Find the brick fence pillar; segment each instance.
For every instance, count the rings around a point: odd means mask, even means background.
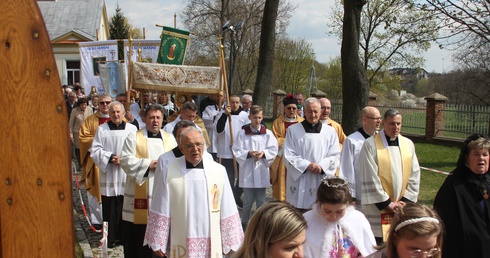
[[[433,137],[444,136],[445,122],[445,109],[448,98],[438,93],[434,93],[424,98],[427,100],[426,113],[426,125],[425,138],[430,141]]]
[[[272,112],[273,118],[274,120],[284,112],[283,110],[284,108],[282,103],[282,99],[287,95],[287,93],[279,89],[273,92],[273,114]]]
[[[320,90],[316,90],[318,91],[311,93],[311,97],[314,97],[319,99],[322,98],[326,98],[327,96],[327,94]]]

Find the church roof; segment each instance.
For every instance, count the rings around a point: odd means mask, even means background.
[[[97,40],[97,30],[100,24],[105,6],[104,0],[57,0],[53,1],[38,1],[38,4],[41,11],[51,40],[53,41],[71,32],[75,32],[80,34],[83,37],[93,41]]]

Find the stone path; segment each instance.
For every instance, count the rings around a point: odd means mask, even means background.
[[[75,230],[78,242],[82,249],[84,254],[84,258],[104,258],[103,254],[102,249],[98,247],[102,238],[102,233],[98,233],[92,230],[84,214],[82,207],[82,202],[80,201],[80,192],[82,196],[83,202],[85,204],[88,214],[88,202],[87,198],[86,191],[82,186],[79,194],[79,190],[78,192],[76,181],[77,174],[79,180],[82,173],[72,170],[72,181],[73,183],[72,188],[74,208],[74,218]],[[123,250],[123,246],[118,246],[108,250],[108,257],[115,258],[124,257]]]

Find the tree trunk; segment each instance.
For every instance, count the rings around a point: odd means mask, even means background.
[[[272,80],[274,52],[276,37],[275,30],[278,13],[279,1],[275,0],[266,0],[264,8],[260,41],[259,58],[257,76],[254,89],[253,100],[254,104],[260,105],[262,107],[266,107],[267,98],[271,91],[271,84]]]
[[[367,0],[344,0],[344,7],[343,34],[341,50],[342,72],[343,103],[342,114],[342,126],[345,133],[349,134],[357,130],[360,124],[360,111],[367,105],[369,96],[369,84],[359,56],[360,19],[362,8]]]

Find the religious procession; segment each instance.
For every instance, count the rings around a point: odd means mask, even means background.
[[[41,257],[61,257],[61,251],[71,258],[75,252],[71,246],[62,251],[68,242],[75,242],[72,227],[73,207],[82,205],[89,228],[100,240],[97,257],[151,258],[158,257],[231,257],[235,258],[344,257],[394,258],[417,257],[490,257],[489,184],[490,138],[481,134],[473,134],[464,141],[456,167],[446,179],[437,193],[433,208],[419,203],[421,169],[412,140],[402,135],[402,113],[390,108],[382,114],[376,107],[368,105],[361,110],[360,128],[355,132],[346,136],[341,124],[331,118],[332,103],[327,97],[318,98],[304,92],[289,92],[273,101],[280,114],[269,122],[264,118],[265,107],[253,104],[253,95],[229,91],[223,43],[218,36],[219,63],[216,67],[184,65],[190,32],[163,25],[161,40],[111,40],[78,43],[82,75],[73,85],[60,85],[51,48],[36,41],[50,42],[46,33],[30,35],[29,24],[12,24],[38,48],[30,53],[28,81],[37,81],[48,88],[57,82],[57,96],[50,97],[57,108],[43,107],[40,118],[64,125],[54,129],[39,125],[45,135],[32,131],[28,124],[19,123],[18,135],[32,133],[38,142],[15,135],[5,145],[19,148],[19,153],[37,160],[36,166],[53,170],[52,176],[35,172],[26,176],[27,186],[16,187],[23,171],[14,167],[6,176],[7,216],[2,213],[2,241],[22,247],[17,234],[8,238],[3,230],[19,233],[20,214],[29,213],[28,202],[41,203],[49,200],[47,219],[35,210],[31,212],[49,229],[32,230],[32,235],[46,235],[56,248],[40,248]],[[11,90],[19,74],[15,56],[24,55],[16,47],[19,41],[1,36],[7,47],[0,56],[0,67],[14,72],[0,81]],[[9,253],[4,257],[21,257],[26,251],[2,245],[0,252]],[[17,12],[35,12],[40,10],[26,0],[22,0],[24,4]],[[78,203],[69,203],[73,186],[80,195]],[[15,153],[5,152],[7,160],[21,160]],[[66,157],[58,153],[59,145],[67,148]],[[35,196],[21,195],[19,188]],[[125,60],[117,59],[120,48]],[[40,171],[27,164],[27,171]],[[34,154],[40,149],[45,150],[44,155]],[[74,185],[65,185],[75,177]],[[42,18],[32,22],[42,25]],[[43,240],[32,240],[35,246]]]
[[[472,176],[488,170],[488,155],[490,140],[484,136],[473,136],[462,151],[464,157],[458,170],[470,167],[471,171],[454,183],[449,177],[436,198],[434,209],[417,203],[420,183],[420,169],[413,141],[401,135],[402,115],[397,109],[388,109],[383,115],[375,106],[366,106],[361,112],[361,128],[346,137],[341,125],[330,117],[332,105],[328,98],[306,97],[300,92],[286,94],[278,103],[283,113],[267,127],[262,106],[253,105],[253,96],[232,94],[228,92],[223,49],[220,54],[220,67],[195,67],[169,63],[174,56],[183,56],[188,33],[164,27],[163,35],[157,63],[142,62],[143,49],[136,47],[137,62],[130,59],[128,91],[116,92],[111,85],[109,92],[116,95],[114,99],[106,92],[94,93],[89,99],[79,98],[80,105],[71,112],[70,121],[77,120],[76,110],[94,113],[78,120],[79,129],[70,133],[74,137],[78,136],[79,146],[74,145],[81,182],[87,192],[91,224],[107,233],[106,244],[109,249],[122,246],[124,257],[417,257],[459,257],[457,245],[443,245],[443,240],[463,242],[458,233],[467,230],[453,220],[464,216],[461,209],[449,209],[445,195],[452,194],[466,199],[461,207],[479,202],[470,201],[474,193],[454,191],[453,185],[467,182]],[[486,250],[482,244],[475,252],[476,257]],[[481,209],[472,208],[474,217],[481,213]],[[97,105],[87,105],[95,96]],[[71,91],[67,96],[67,106],[70,100]]]

